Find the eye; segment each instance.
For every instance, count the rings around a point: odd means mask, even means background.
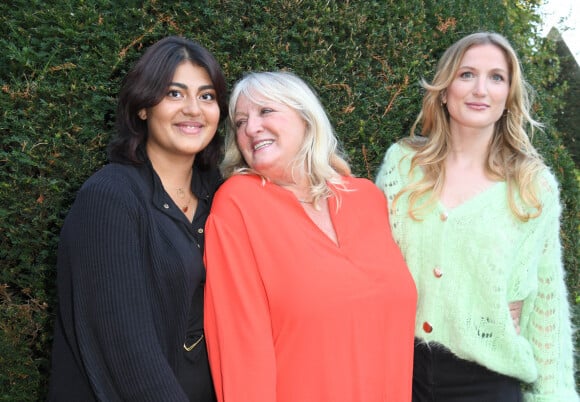
[[[474,76],[474,74],[470,71],[466,71],[461,73],[460,73],[459,77],[463,79],[467,79],[475,77]]]
[[[179,90],[175,89],[171,89],[167,92],[166,96],[170,98],[179,99],[183,97],[183,95]]]
[[[493,81],[501,82],[506,80],[505,79],[503,75],[499,74],[493,74],[491,78],[492,78]]]
[[[247,120],[243,119],[237,119],[239,120],[235,120],[234,125],[238,130]]]
[[[265,107],[261,109],[260,113],[263,114],[268,114],[274,111],[274,110],[270,108]]]
[[[215,93],[211,92],[205,92],[201,94],[200,98],[205,101],[212,101],[216,99],[216,97]]]

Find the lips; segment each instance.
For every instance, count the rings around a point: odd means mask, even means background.
[[[253,144],[253,150],[256,151],[257,151],[272,144],[275,141],[271,140],[263,140]]]
[[[176,124],[176,125],[181,131],[187,134],[195,134],[200,132],[200,130],[204,127],[202,123],[196,122],[185,122],[183,123]]]
[[[466,103],[467,106],[473,109],[482,110],[486,109],[489,107],[488,105],[484,103],[474,102],[469,102],[471,103]]]

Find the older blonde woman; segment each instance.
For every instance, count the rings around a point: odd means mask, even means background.
[[[409,401],[411,396],[413,333],[416,293],[411,277],[390,234],[385,196],[369,180],[352,177],[348,165],[337,151],[337,141],[325,112],[313,91],[295,75],[282,72],[251,73],[236,84],[230,99],[230,130],[226,138],[226,156],[222,168],[226,181],[217,194],[206,228],[207,284],[205,322],[211,368],[219,401],[276,402],[344,402]]]

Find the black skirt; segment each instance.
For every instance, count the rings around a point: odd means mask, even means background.
[[[523,402],[523,397],[519,380],[492,371],[476,363],[458,358],[446,348],[440,345],[429,345],[415,340],[412,402]]]

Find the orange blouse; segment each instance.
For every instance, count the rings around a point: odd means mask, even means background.
[[[343,178],[350,192],[333,188],[340,199],[338,210],[336,197],[329,198],[329,208],[339,245],[330,240],[310,219],[299,202],[288,190],[250,175],[238,175],[227,180],[217,192],[206,226],[206,257],[207,276],[205,302],[205,328],[211,368],[219,402],[406,402],[411,400],[414,319],[417,294],[413,281],[391,236],[385,196],[370,180],[348,177]]]

